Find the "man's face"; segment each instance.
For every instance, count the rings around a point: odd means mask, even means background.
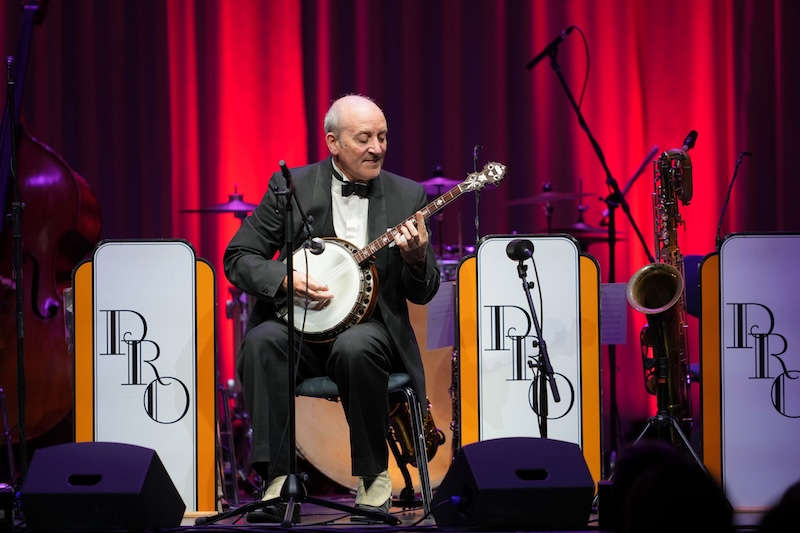
[[[358,101],[341,106],[340,115],[340,127],[337,134],[330,132],[326,134],[326,143],[337,165],[351,181],[367,181],[375,178],[379,175],[386,152],[387,144],[387,126],[385,118],[380,109],[371,102]]]

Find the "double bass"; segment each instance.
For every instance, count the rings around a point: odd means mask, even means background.
[[[52,149],[34,137],[26,128],[19,126],[20,109],[33,24],[42,20],[43,6],[26,2],[14,68],[9,70],[8,96],[0,138],[0,204],[4,215],[20,206],[23,214],[21,230],[15,239],[16,223],[5,215],[0,223],[0,329],[0,384],[5,392],[9,422],[14,442],[42,436],[71,414],[73,402],[73,359],[67,341],[63,292],[70,285],[73,268],[92,250],[100,235],[100,212],[99,205],[87,182]],[[25,397],[24,438],[20,439],[18,411],[18,337],[23,338]],[[15,240],[22,244],[21,270],[14,267]],[[22,294],[22,313],[17,312],[17,298]],[[24,328],[18,330],[18,315],[22,316]]]

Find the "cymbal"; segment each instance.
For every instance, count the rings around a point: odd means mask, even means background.
[[[449,179],[441,176],[437,176],[424,181],[420,183],[428,194],[439,194],[445,190],[449,189],[461,183],[459,180]]]
[[[238,193],[229,194],[229,201],[224,203],[203,208],[191,209],[183,209],[179,212],[192,213],[228,213],[245,214],[254,210],[258,206],[243,201],[243,195]]]
[[[538,193],[538,194],[508,202],[507,205],[512,206],[538,204],[558,201],[575,200],[580,200],[582,197],[595,196],[595,193],[560,192],[552,191]]]

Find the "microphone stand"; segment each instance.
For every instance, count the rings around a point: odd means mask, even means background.
[[[23,218],[24,204],[21,197],[17,177],[17,116],[15,108],[15,92],[16,84],[14,75],[16,65],[13,56],[8,56],[7,61],[7,100],[9,143],[10,147],[8,165],[13,198],[10,216],[12,220],[13,242],[13,267],[15,290],[16,338],[17,354],[17,378],[18,422],[20,461],[20,469],[23,480],[26,474],[28,456],[27,449],[26,422],[26,388],[24,346],[25,341],[24,328],[24,282],[23,278],[24,268]],[[13,482],[14,465],[10,464],[10,468]]]
[[[474,190],[474,218],[475,240],[476,250],[480,239],[479,222],[479,212],[480,188]],[[478,151],[481,146],[476,144],[473,149],[473,173],[478,171],[477,167]]]
[[[752,156],[751,152],[745,151],[739,152],[739,154],[735,164],[733,175],[728,187],[725,199],[722,206],[719,217],[715,240],[715,246],[717,251],[720,251],[723,240],[721,235],[723,219],[726,209],[730,199],[733,186],[738,173],[739,168],[745,156]]]
[[[397,525],[401,522],[397,517],[379,512],[352,507],[308,496],[303,482],[308,479],[306,474],[297,472],[296,442],[296,417],[295,400],[297,351],[295,347],[294,306],[294,281],[293,259],[294,247],[292,198],[297,206],[306,229],[310,233],[309,222],[295,194],[291,173],[282,159],[280,165],[286,184],[284,188],[273,188],[274,195],[284,198],[284,242],[286,253],[287,302],[288,372],[289,393],[288,412],[288,443],[289,463],[288,472],[279,497],[268,500],[252,502],[238,508],[211,516],[196,519],[195,525],[205,525],[215,523],[226,518],[261,509],[280,502],[286,503],[286,508],[281,527],[291,529],[295,506],[304,502],[344,512],[363,516],[392,525]]]
[[[609,168],[601,148],[592,134],[572,93],[561,70],[557,60],[558,46],[563,39],[557,39],[544,50],[550,58],[550,64],[567,96],[571,105],[577,116],[579,124],[587,136],[606,175],[606,184],[613,190],[603,201],[607,204],[609,213],[608,237],[609,247],[609,283],[615,283],[615,267],[616,227],[615,212],[618,207],[622,208],[637,236],[650,262],[656,262],[647,245],[642,234],[633,218],[628,204]],[[617,441],[618,412],[616,405],[616,345],[608,345],[608,351],[610,374],[610,385],[609,392],[611,408],[610,417],[611,432],[610,453],[616,453]],[[533,61],[527,66],[528,70],[535,65]]]
[[[542,334],[531,293],[534,282],[527,282],[527,267],[524,263],[524,259],[519,259],[517,266],[517,272],[522,282],[522,286],[525,293],[535,330],[539,349],[539,354],[536,365],[538,369],[539,422],[540,438],[547,438],[547,423],[548,409],[547,382],[549,382],[555,403],[561,402],[546,344]]]

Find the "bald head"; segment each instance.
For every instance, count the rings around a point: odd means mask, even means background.
[[[382,115],[380,108],[368,97],[354,94],[350,94],[342,97],[334,101],[326,113],[324,120],[324,132],[338,134],[342,126],[342,121],[348,119],[347,115],[351,112],[377,112]]]
[[[347,95],[335,101],[325,115],[324,123],[326,143],[335,163],[351,181],[367,181],[377,177],[381,169],[386,150],[387,123],[383,113],[373,101],[366,97],[358,95]]]

